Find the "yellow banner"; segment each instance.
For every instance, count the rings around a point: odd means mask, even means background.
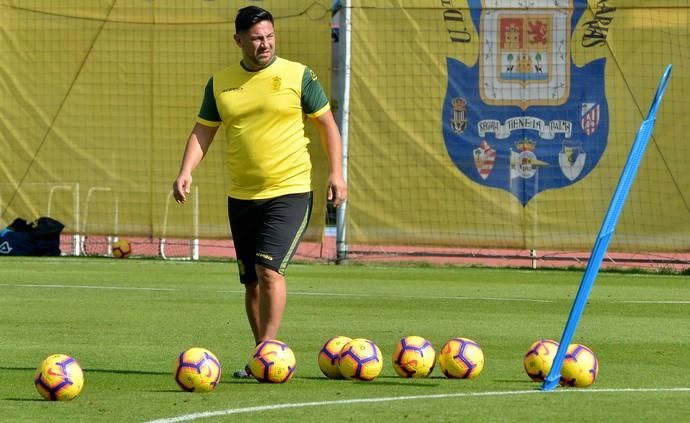
[[[570,0],[517,2],[507,0],[354,2],[352,13],[352,81],[349,152],[348,243],[547,249],[591,249],[638,128],[646,115],[661,75],[667,64],[675,65],[670,85],[659,111],[656,128],[619,221],[611,248],[620,251],[687,251],[690,247],[690,173],[686,172],[690,148],[687,143],[690,85],[687,75],[690,9],[685,1],[670,9],[667,2],[634,1],[626,2]]]
[[[48,214],[66,224],[66,232],[87,234],[219,238],[228,238],[223,160],[224,140],[221,130],[209,153],[195,173],[191,204],[176,206],[169,193],[176,176],[186,140],[199,109],[208,76],[242,57],[232,38],[237,9],[257,2],[243,1],[223,1],[67,0],[58,2],[45,0],[0,1],[0,81],[0,227],[19,217],[31,220]],[[260,4],[274,14],[277,37],[277,55],[306,64],[316,72],[326,91],[330,93],[331,1],[296,0],[288,2],[266,0]],[[325,217],[326,158],[316,132],[308,124],[314,161],[315,208],[307,238],[321,239]]]

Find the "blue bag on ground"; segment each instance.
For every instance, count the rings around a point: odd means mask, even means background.
[[[49,217],[41,217],[34,222],[28,222],[20,218],[15,219],[8,227],[0,230],[0,256],[59,256],[61,252],[59,247],[60,241],[60,234],[64,227],[62,223]]]

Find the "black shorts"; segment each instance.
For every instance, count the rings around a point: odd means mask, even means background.
[[[252,200],[241,200],[228,197],[228,215],[239,268],[240,282],[244,284],[253,282],[257,280],[255,264],[262,265],[284,275],[289,262],[295,253],[308,224],[312,208],[312,192],[299,194],[290,194],[270,199]]]

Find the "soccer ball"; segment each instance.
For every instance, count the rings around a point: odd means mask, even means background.
[[[34,381],[36,389],[45,399],[55,401],[62,401],[71,400],[78,396],[83,387],[84,381],[84,377],[83,372],[78,362],[73,358],[64,354],[53,354],[44,359],[38,367],[35,374]]]
[[[447,341],[443,346],[439,355],[439,364],[442,371],[446,377],[453,378],[474,379],[480,374],[484,366],[484,356],[480,346],[475,342],[466,338],[454,338]]]
[[[524,357],[523,362],[525,371],[530,378],[534,381],[540,382],[543,381],[550,371],[554,359],[560,343],[550,339],[542,339],[533,343]]]
[[[126,258],[130,256],[132,252],[131,247],[128,241],[123,239],[120,239],[112,244],[112,256],[116,258]]]
[[[249,362],[249,368],[253,377],[260,382],[265,383],[285,383],[293,377],[296,366],[296,361],[295,356],[291,348],[286,344],[278,340],[267,340],[257,345]]]
[[[353,339],[345,336],[336,336],[329,339],[322,347],[318,355],[318,365],[323,374],[329,378],[334,379],[344,379],[339,368],[338,362],[342,348],[342,347]]]
[[[221,364],[215,355],[207,349],[196,347],[192,347],[180,353],[176,362],[175,379],[178,385],[182,390],[190,392],[209,392],[215,389],[221,377]]]
[[[354,379],[364,381],[370,381],[376,378],[382,370],[383,364],[383,360],[380,350],[376,344],[370,340],[362,338],[356,338],[345,344],[342,349],[338,360],[338,364],[340,372],[345,379]]]
[[[402,339],[396,344],[392,358],[394,369],[399,376],[407,378],[420,378],[427,377],[432,371],[436,363],[436,353],[432,345],[427,339],[417,336],[409,336]]]
[[[586,387],[594,383],[597,377],[599,368],[597,359],[593,351],[589,348],[580,344],[569,344],[561,369],[560,385],[564,386],[575,387]]]

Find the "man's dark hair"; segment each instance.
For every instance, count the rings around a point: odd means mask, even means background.
[[[266,21],[274,22],[272,14],[266,10],[256,6],[248,6],[238,10],[238,13],[235,20],[235,25],[236,33],[246,31],[255,24],[262,21]]]

